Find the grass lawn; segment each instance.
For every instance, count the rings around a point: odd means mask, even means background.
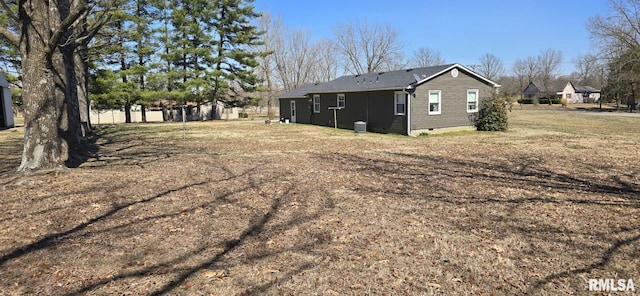
[[[415,138],[369,133],[356,135],[352,131],[305,125],[246,122],[188,122],[186,140],[182,140],[182,124],[151,124],[104,126],[96,127],[98,156],[67,172],[17,178],[14,173],[20,159],[22,130],[18,128],[0,132],[0,295],[114,295],[178,294],[183,295],[405,295],[490,295],[583,295],[589,293],[588,278],[632,279],[640,292],[640,117],[598,116],[546,110],[516,110],[511,113],[509,133],[456,133]]]

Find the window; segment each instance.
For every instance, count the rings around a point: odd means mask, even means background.
[[[467,112],[470,113],[477,112],[478,110],[478,96],[479,90],[477,89],[469,89],[471,90],[467,90]]]
[[[404,92],[397,92],[395,93],[394,104],[394,114],[397,115],[405,115],[406,111],[406,96]]]
[[[441,99],[441,91],[439,90],[430,90],[429,93],[429,107],[428,114],[433,115],[441,114],[441,105],[440,107]]]
[[[345,108],[346,106],[345,95],[343,94],[338,94],[337,97],[337,104],[336,106],[340,108]]]
[[[567,93],[566,95],[566,99],[571,99],[571,93]]]
[[[320,95],[313,95],[313,112],[316,113],[320,113],[320,107],[321,109],[320,102]]]

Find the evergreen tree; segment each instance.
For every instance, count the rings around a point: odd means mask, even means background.
[[[210,19],[215,12],[215,8],[210,1],[202,0],[177,0],[174,5],[171,17],[172,24],[175,31],[171,37],[173,45],[172,61],[176,80],[173,81],[174,96],[178,98],[184,103],[188,101],[194,101],[199,104],[206,100],[203,94],[211,87],[209,71],[210,67],[208,62],[214,53],[210,46],[212,29]]]
[[[151,63],[154,57],[154,52],[157,46],[153,34],[153,26],[157,21],[160,12],[157,3],[152,0],[129,0],[121,4],[121,9],[111,15],[112,22],[104,29],[100,39],[92,45],[94,55],[100,62],[99,68],[115,69],[120,78],[122,85],[129,92],[116,92],[123,96],[119,99],[125,111],[125,122],[131,122],[131,107],[135,104],[142,104],[143,116],[142,120],[146,121],[145,107],[149,97],[143,94],[146,90],[146,78],[149,74]]]
[[[212,61],[214,66],[212,77],[214,81],[214,86],[212,90],[213,99],[225,98],[229,100],[225,95],[231,86],[230,82],[237,82],[244,91],[254,91],[258,81],[257,77],[253,69],[258,66],[257,58],[264,53],[250,50],[262,44],[260,37],[263,33],[250,22],[261,15],[254,11],[253,0],[217,0],[217,13],[212,20],[215,24],[215,39],[213,43],[217,51]],[[238,105],[247,104],[246,100],[229,103]]]
[[[157,1],[149,0],[135,0],[134,14],[131,20],[132,25],[131,40],[131,48],[134,54],[135,61],[128,71],[137,85],[139,92],[136,98],[136,102],[141,105],[142,117],[142,121],[146,123],[146,105],[157,97],[147,94],[146,79],[150,72],[152,62],[155,50],[159,45],[153,35],[153,26],[157,21],[161,15],[157,5]]]

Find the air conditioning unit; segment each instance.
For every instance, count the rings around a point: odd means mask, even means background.
[[[362,121],[356,121],[354,124],[354,131],[357,133],[365,133],[367,129],[366,124],[366,122]]]

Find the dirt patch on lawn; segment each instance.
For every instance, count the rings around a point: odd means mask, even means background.
[[[20,149],[19,134],[1,134],[0,155],[4,161],[0,177],[0,295],[46,294],[149,295],[169,294],[198,295],[407,294],[588,294],[588,278],[632,279],[640,284],[640,183],[637,148],[640,140],[621,132],[606,135],[589,129],[593,117],[554,118],[556,112],[512,114],[512,132],[414,138],[348,131],[303,125],[232,123],[187,123],[186,140],[182,140],[181,124],[104,126],[97,130],[98,157],[68,172],[26,178],[12,176],[20,159],[13,154]],[[569,125],[543,129],[530,124],[550,125],[552,121]],[[637,123],[637,119],[625,118],[623,124]]]

